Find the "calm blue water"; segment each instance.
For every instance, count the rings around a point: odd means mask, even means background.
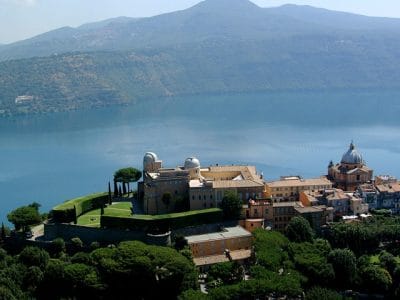
[[[214,164],[254,164],[269,180],[283,175],[299,174],[305,177],[319,176],[326,173],[326,168],[330,160],[339,161],[352,139],[371,168],[375,169],[375,174],[389,174],[400,177],[400,91],[337,92],[317,92],[275,93],[185,97],[160,100],[150,100],[142,105],[112,108],[80,112],[62,113],[0,120],[0,221],[5,221],[7,213],[14,208],[35,201],[42,204],[42,211],[47,211],[57,203],[73,197],[107,189],[107,183],[116,169],[127,166],[141,167],[143,154],[147,151],[155,151],[164,162],[165,166],[181,165],[186,157],[196,155],[203,165]]]

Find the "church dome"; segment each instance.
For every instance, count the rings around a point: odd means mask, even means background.
[[[186,159],[184,163],[184,169],[189,169],[200,168],[200,163],[198,159],[194,157],[190,157]]]
[[[346,153],[343,154],[341,161],[341,163],[350,164],[363,164],[364,162],[361,155],[355,148],[354,144],[352,143],[351,142],[349,149]]]

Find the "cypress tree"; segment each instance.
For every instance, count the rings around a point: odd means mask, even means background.
[[[76,207],[74,204],[74,224],[77,224],[77,216]]]
[[[110,180],[108,183],[108,202],[110,206],[112,203],[112,198],[111,189]]]
[[[117,183],[115,179],[114,180],[114,196],[117,197],[119,196],[119,192]]]
[[[5,227],[3,222],[2,221],[1,231],[1,235],[0,237],[3,242],[6,238],[6,232]]]

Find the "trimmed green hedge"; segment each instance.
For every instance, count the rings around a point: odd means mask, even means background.
[[[69,200],[53,208],[51,212],[53,220],[59,223],[66,223],[73,222],[76,218],[85,213],[91,210],[100,208],[104,204],[108,202],[108,192],[92,194],[85,196]]]
[[[210,208],[212,209],[198,210],[185,212],[160,215],[134,215],[129,217],[117,216],[113,216],[105,214],[101,216],[101,227],[137,230],[144,230],[150,232],[164,232],[169,230],[210,223],[216,223],[221,221],[223,217],[222,210],[217,208]]]

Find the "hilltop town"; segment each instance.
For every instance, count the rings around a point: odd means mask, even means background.
[[[175,236],[183,235],[187,241],[198,267],[207,267],[211,264],[229,260],[244,260],[250,258],[252,245],[251,232],[258,228],[284,232],[293,217],[300,216],[308,220],[313,230],[319,234],[330,224],[339,221],[350,221],[370,217],[369,211],[386,209],[393,213],[399,213],[400,185],[394,177],[387,175],[373,176],[373,170],[368,167],[353,141],[338,163],[329,162],[327,174],[318,178],[303,178],[299,176],[282,176],[279,180],[265,181],[262,174],[258,173],[255,166],[243,165],[221,165],[201,166],[199,159],[192,157],[187,158],[181,167],[164,167],[162,162],[154,152],[147,152],[143,159],[143,171],[136,175],[137,191],[131,193],[123,181],[114,180],[114,191],[92,195],[68,201],[54,208],[51,213],[52,218],[44,225],[43,236],[38,236],[37,240],[50,241],[58,237],[69,239],[77,236],[85,242],[117,242],[128,239],[136,239],[159,245],[169,245]],[[236,203],[236,210],[228,216],[224,215],[223,200],[226,195],[230,195]],[[228,250],[231,258],[226,255]]]
[[[32,226],[13,221],[18,209],[9,214],[9,218],[23,234],[19,234],[17,229],[9,238],[2,233],[2,240],[8,245],[32,245],[51,250],[61,240],[82,247],[93,245],[114,245],[124,241],[137,240],[149,245],[172,246],[186,255],[201,274],[199,278],[201,293],[206,294],[213,277],[223,276],[215,270],[224,266],[240,266],[244,278],[259,278],[250,271],[258,264],[267,270],[275,251],[299,251],[289,248],[284,233],[292,243],[306,243],[303,247],[317,247],[309,253],[317,253],[319,237],[324,238],[327,246],[323,261],[333,265],[336,273],[335,264],[327,260],[326,254],[347,247],[357,254],[376,252],[379,242],[391,245],[399,234],[388,222],[398,222],[376,219],[380,215],[390,216],[399,213],[400,184],[394,177],[387,175],[373,176],[373,170],[368,167],[353,141],[338,163],[329,162],[326,175],[316,178],[303,178],[299,176],[282,176],[279,180],[269,181],[252,165],[218,165],[203,166],[196,157],[187,157],[182,166],[164,167],[163,162],[154,152],[144,154],[142,171],[132,168],[119,169],[114,175],[113,187],[109,182],[108,192],[89,195],[67,201],[53,208],[47,220],[42,225]],[[380,222],[382,232],[365,235],[362,230],[371,230],[369,226]],[[299,298],[300,285],[294,292],[280,291],[281,295]],[[131,182],[137,182],[137,191],[129,186]],[[304,273],[311,277],[318,276],[309,270]],[[32,204],[28,208],[38,210],[38,204]],[[268,257],[262,258],[267,250]],[[238,276],[236,282],[243,280]]]

